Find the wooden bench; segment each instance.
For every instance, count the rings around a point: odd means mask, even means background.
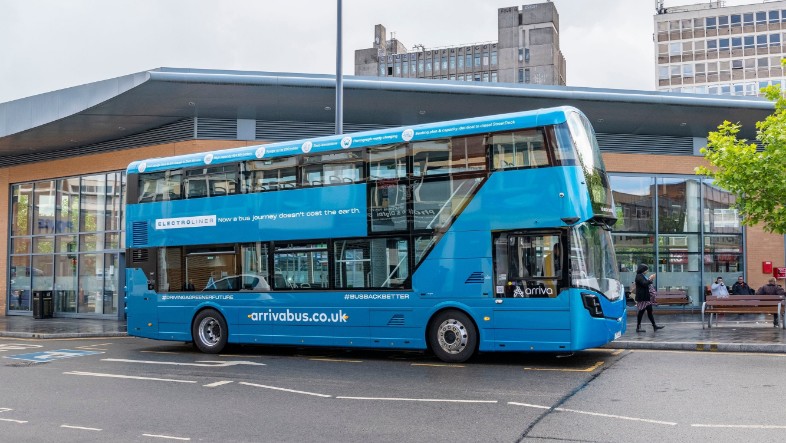
[[[717,327],[717,314],[721,313],[736,314],[747,314],[751,313],[762,314],[780,314],[779,321],[782,328],[786,329],[786,322],[784,322],[784,308],[785,304],[783,295],[735,295],[727,297],[708,296],[702,306],[702,327],[704,328],[705,313],[709,315],[707,323],[708,328],[712,328],[712,315],[715,314],[715,322]]]
[[[660,290],[656,292],[656,305],[687,305],[691,304],[691,300],[686,291],[684,290],[680,290],[660,291]]]

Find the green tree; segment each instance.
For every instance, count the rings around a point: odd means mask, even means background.
[[[717,185],[737,195],[735,206],[740,212],[743,224],[750,225],[762,224],[765,231],[780,234],[786,233],[786,153],[786,100],[778,87],[771,86],[761,89],[765,96],[775,103],[775,111],[764,120],[756,123],[757,132],[756,139],[762,149],[757,152],[757,146],[745,139],[737,139],[741,125],[725,121],[719,126],[717,131],[709,133],[707,148],[702,148],[701,152],[711,167],[697,167],[696,173],[713,177]]]

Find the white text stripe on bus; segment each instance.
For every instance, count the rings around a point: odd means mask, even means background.
[[[163,435],[149,434],[142,434],[143,436],[148,437],[166,439],[178,440],[183,441],[190,441],[191,439],[192,438],[184,437],[180,437]]]
[[[610,418],[625,420],[636,421],[673,426],[677,426],[677,423],[673,422],[662,421],[649,419],[625,416],[584,411],[562,408],[553,408],[554,411],[575,413],[580,414],[587,415]],[[541,409],[551,409],[550,407],[546,406],[514,402],[508,402],[509,405],[513,405]]]
[[[295,390],[284,388],[271,386],[252,383],[244,382],[239,382],[239,384],[255,387],[293,393],[300,394],[315,396],[319,397],[328,398],[332,396],[330,395],[322,394],[303,391]]]
[[[0,421],[10,422],[17,423],[21,424],[28,423],[28,421],[21,420],[9,419],[0,418]]]
[[[98,373],[87,372],[77,371],[73,371],[69,372],[64,372],[64,374],[69,375],[80,375],[84,376],[105,377],[111,378],[132,379],[140,380],[163,381],[169,382],[188,383],[196,383],[196,381],[182,380],[174,379],[156,378],[150,377],[132,376],[116,374]]]
[[[786,425],[737,425],[707,424],[691,424],[692,427],[715,428],[726,428],[749,429],[786,429]]]
[[[391,401],[427,402],[459,403],[498,403],[498,400],[473,400],[451,399],[429,399],[407,398],[392,398],[370,397],[359,397],[337,396],[336,399],[359,400]]]
[[[233,383],[233,381],[219,381],[212,383],[203,385],[203,387],[207,387],[211,388],[221,386],[227,384]]]
[[[92,431],[101,431],[103,430],[99,428],[85,427],[81,426],[65,425],[66,424],[59,426],[63,428]]]

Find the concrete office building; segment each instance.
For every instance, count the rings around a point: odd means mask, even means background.
[[[786,1],[767,1],[743,6],[725,7],[723,1],[712,1],[688,6],[664,7],[661,0],[654,18],[657,90],[664,91],[729,95],[758,95],[761,88],[770,84],[786,85],[781,60],[786,52]]]
[[[30,291],[53,291],[55,316],[65,318],[123,318],[125,168],[135,160],[333,134],[335,85],[334,76],[161,68],[29,97],[0,104],[0,207],[8,215],[0,220],[0,315],[31,315]],[[624,282],[631,282],[636,263],[649,263],[657,274],[660,289],[686,289],[697,306],[702,299],[702,287],[721,274],[731,281],[743,273],[753,286],[767,282],[760,263],[767,261],[778,267],[786,262],[783,236],[768,234],[758,227],[744,228],[731,204],[735,197],[693,171],[704,161],[697,150],[706,143],[706,134],[728,117],[745,125],[741,137],[753,138],[754,122],[772,113],[772,104],[756,97],[731,97],[552,86],[448,82],[408,79],[347,77],[344,82],[344,132],[408,125],[571,104],[585,112],[593,124],[610,177],[619,219],[613,233]]]
[[[386,27],[376,24],[374,31],[374,42],[371,48],[355,50],[355,75],[362,76],[439,79],[444,80],[559,85],[566,85],[565,59],[560,50],[559,39],[559,15],[553,3],[549,2],[515,7],[499,8],[498,13],[498,41],[437,48],[428,48],[422,44],[415,44],[409,52],[405,44],[396,38],[387,38]]]

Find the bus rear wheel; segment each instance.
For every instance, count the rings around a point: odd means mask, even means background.
[[[207,309],[198,313],[192,325],[192,338],[196,347],[203,353],[214,354],[221,352],[226,345],[228,332],[226,321],[218,311],[211,309]]]
[[[441,360],[447,362],[463,362],[472,357],[477,346],[478,334],[473,322],[467,315],[459,311],[449,310],[440,313],[432,319],[429,328],[428,339],[432,352]]]

